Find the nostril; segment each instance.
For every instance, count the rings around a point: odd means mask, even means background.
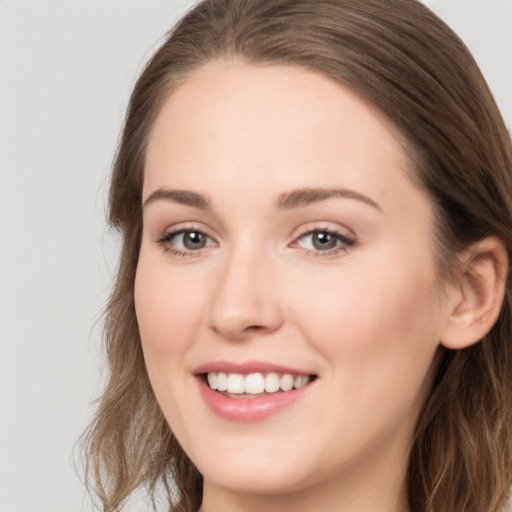
[[[261,331],[265,329],[263,326],[256,325],[252,325],[245,328],[245,331],[254,331],[256,332]]]

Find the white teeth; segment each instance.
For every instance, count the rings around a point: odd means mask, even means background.
[[[234,373],[216,372],[209,372],[207,375],[207,381],[211,389],[221,391],[226,391],[233,394],[244,394],[259,395],[265,393],[274,393],[280,390],[284,392],[303,387],[309,383],[310,379],[309,375],[304,375],[280,374],[273,372],[265,374],[258,372],[245,375]]]
[[[265,380],[264,376],[260,373],[254,373],[246,376],[245,379],[245,393],[254,394],[262,394],[265,390]]]
[[[208,383],[211,389],[216,390],[217,388],[217,384],[218,378],[216,373],[210,372],[209,374],[208,372],[207,379]]]
[[[278,392],[279,388],[280,381],[278,373],[271,373],[267,374],[265,378],[265,391],[269,393]]]
[[[245,388],[244,385],[244,377],[240,374],[229,374],[227,378],[227,391],[230,393],[244,393]]]
[[[306,385],[309,381],[309,377],[304,375],[299,376],[295,377],[294,382],[294,386],[297,390],[298,389]]]
[[[292,375],[288,374],[284,374],[280,379],[280,386],[281,390],[285,391],[289,391],[293,389],[294,383],[294,378]]]
[[[227,377],[226,373],[222,372],[219,372],[217,376],[217,389],[220,391],[226,391],[227,389]]]

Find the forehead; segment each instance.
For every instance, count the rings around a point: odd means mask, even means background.
[[[154,125],[147,150],[144,187],[145,198],[154,189],[164,186],[208,191],[223,183],[250,195],[269,187],[277,194],[289,188],[341,186],[372,194],[379,200],[405,192],[413,185],[408,176],[408,159],[396,132],[386,118],[351,92],[323,75],[294,66],[255,66],[240,62],[214,62],[195,70],[184,83],[168,97]]]

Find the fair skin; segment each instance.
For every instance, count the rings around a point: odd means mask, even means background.
[[[143,234],[135,286],[136,309],[147,368],[157,400],[177,439],[204,477],[203,512],[277,511],[396,512],[407,510],[404,484],[408,453],[414,426],[430,383],[434,356],[444,339],[456,349],[474,342],[498,313],[488,313],[483,327],[467,336],[465,296],[483,306],[472,286],[440,286],[434,259],[431,201],[408,177],[410,165],[391,125],[356,96],[321,75],[298,68],[279,66],[256,67],[238,62],[219,62],[198,69],[167,99],[151,133],[147,151],[144,183]],[[265,365],[282,365],[296,376],[309,376],[311,381],[300,390],[252,395],[206,390],[204,373],[224,370],[228,373],[239,366],[241,375],[269,372]],[[272,408],[271,414],[232,413],[232,407],[252,399]],[[297,397],[274,409],[272,399],[287,393]],[[216,398],[222,393],[219,409],[208,403],[204,396]],[[494,272],[485,257],[481,272]],[[488,252],[497,253],[491,240]]]

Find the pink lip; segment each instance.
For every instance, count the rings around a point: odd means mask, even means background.
[[[272,415],[293,404],[308,392],[314,382],[296,390],[272,393],[256,398],[232,398],[213,390],[206,384],[203,375],[212,372],[238,373],[244,375],[257,372],[266,373],[274,372],[279,373],[286,373],[294,375],[301,375],[310,374],[310,372],[277,364],[261,361],[236,362],[221,360],[219,361],[212,361],[201,365],[193,371],[202,397],[206,404],[214,413],[223,418],[231,421],[248,422],[260,421]]]
[[[212,372],[238,373],[244,375],[257,372],[266,373],[274,372],[279,373],[288,373],[294,375],[303,375],[310,374],[310,372],[262,361],[234,362],[219,360],[221,361],[214,361],[203,364],[195,369],[193,372],[196,375]]]
[[[196,380],[198,384],[201,395],[207,406],[217,415],[223,418],[231,421],[246,422],[254,422],[263,420],[285,408],[290,406],[304,396],[315,383],[315,381],[301,388],[286,392],[278,392],[255,398],[231,398],[211,389],[205,382],[201,376],[197,376]]]

